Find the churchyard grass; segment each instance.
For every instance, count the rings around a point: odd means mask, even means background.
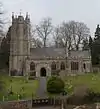
[[[29,80],[27,81],[25,77],[10,77],[6,75],[0,75],[0,80],[3,84],[3,88],[0,89],[0,101],[4,100],[3,99],[3,96],[5,96],[5,100],[8,100],[6,99],[11,100],[18,100],[18,94],[21,94],[22,95],[22,99],[28,99],[32,98],[32,92],[34,97],[36,96],[36,91],[38,87],[38,80]],[[8,96],[7,97],[8,90],[12,90],[13,94]]]
[[[12,88],[12,92],[15,94],[8,96],[8,100],[18,100],[18,98],[17,93],[23,95],[22,99],[28,99],[32,98],[32,94],[33,92],[33,96],[36,97],[36,92],[39,84],[38,80],[28,80],[28,82],[27,82],[25,77],[10,77],[6,75],[0,75],[0,83],[2,82],[4,87],[2,89],[0,86],[0,101],[4,100],[3,99],[3,96],[7,96],[7,94],[8,90]],[[72,93],[75,87],[84,85],[85,86],[91,89],[95,92],[100,92],[100,76],[99,72],[98,74],[89,73],[91,74],[78,75],[74,76],[67,76],[62,79],[65,81],[65,89],[68,93],[68,95]],[[49,97],[55,96],[57,95],[54,95],[48,94]],[[23,87],[23,92],[22,90]],[[7,100],[6,98],[5,100]]]
[[[87,87],[87,88],[91,89],[95,92],[100,92],[100,74],[99,73],[97,74],[90,73],[88,74],[80,75],[72,76],[68,76],[64,78],[65,83],[66,85],[65,89],[67,90],[69,94],[72,93],[75,87],[82,86],[82,85]]]
[[[88,74],[81,75],[71,76],[67,76],[63,78],[63,79],[65,83],[65,89],[68,94],[69,95],[73,93],[74,89],[75,88],[79,86],[85,86],[90,89],[94,91],[95,92],[99,92],[100,94],[100,74],[99,73],[97,74],[90,73]],[[49,94],[47,95],[50,97],[54,96],[55,95]],[[58,94],[57,96],[59,96]]]

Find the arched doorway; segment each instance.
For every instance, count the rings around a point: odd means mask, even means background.
[[[40,72],[40,76],[43,77],[47,76],[46,75],[46,70],[43,66],[43,68],[41,68]]]

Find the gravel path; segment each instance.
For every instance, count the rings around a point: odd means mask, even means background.
[[[47,97],[46,92],[46,86],[47,82],[46,81],[46,77],[40,77],[39,80],[39,87],[37,91],[37,96],[41,98],[43,97]]]
[[[42,98],[43,98],[47,97],[46,92],[46,87],[47,81],[46,77],[42,77],[38,78],[39,80],[39,87],[37,91],[37,97]],[[61,109],[59,107],[49,106],[42,106],[44,107],[40,106],[42,107],[35,107],[32,109]]]

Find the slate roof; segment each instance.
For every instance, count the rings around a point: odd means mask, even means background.
[[[51,47],[47,47],[45,48],[31,48],[31,57],[36,58],[40,57],[38,58],[46,57],[57,57],[61,56],[64,57],[65,56],[65,52],[64,48],[58,48],[60,49]]]
[[[71,51],[70,54],[71,57],[76,57],[79,56],[77,57],[89,58],[91,55],[89,51]]]
[[[55,58],[58,57],[65,57],[66,56],[65,51],[65,49],[63,48],[57,48],[51,47],[48,47],[44,48],[32,48],[30,49],[31,53],[31,58],[38,58],[51,57]],[[80,57],[87,58],[91,56],[89,51],[70,51],[70,56],[73,57],[78,57],[76,56]]]

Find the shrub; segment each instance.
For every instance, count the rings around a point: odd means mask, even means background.
[[[54,76],[50,78],[47,83],[47,90],[49,93],[56,94],[60,93],[64,91],[64,87],[65,85],[62,79],[58,77],[56,77]]]

